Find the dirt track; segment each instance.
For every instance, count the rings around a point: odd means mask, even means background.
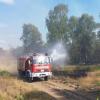
[[[97,96],[96,92],[92,92],[91,90],[91,92],[85,91],[79,88],[77,84],[70,83],[68,84],[62,84],[64,83],[60,80],[56,81],[55,79],[52,79],[48,81],[39,81],[30,83],[26,82],[25,81],[24,83],[22,79],[18,79],[19,81],[19,82],[23,82],[23,85],[27,86],[26,85],[25,83],[27,83],[29,85],[34,87],[40,91],[46,92],[46,93],[50,94],[50,95],[58,100],[96,100]],[[0,69],[2,68],[10,72],[14,72],[15,69],[16,71],[16,67],[14,68],[12,68],[13,65],[14,67],[16,63],[17,62],[10,60],[14,58],[10,58],[12,57],[6,59],[2,57],[2,58],[0,62],[1,65],[0,66],[1,66]],[[11,62],[14,62],[12,65],[11,67]],[[5,64],[5,61],[9,61],[7,62]],[[17,81],[16,78],[15,80]]]
[[[58,80],[54,79],[52,79],[48,81],[38,81],[30,83],[23,81],[23,79],[20,79],[16,77],[17,78],[9,79],[10,78],[6,79],[1,78],[0,83],[0,87],[1,85],[0,89],[1,93],[3,93],[3,89],[6,92],[5,90],[7,90],[10,87],[10,91],[9,91],[8,90],[8,94],[7,96],[14,93],[13,91],[18,90],[17,91],[17,93],[19,92],[20,88],[20,87],[25,88],[28,92],[29,90],[31,91],[33,86],[33,88],[35,88],[40,91],[43,91],[43,93],[46,93],[50,95],[58,100],[96,100],[97,96],[96,93],[92,92],[88,92],[81,89],[81,87],[80,89],[78,85],[73,83],[65,84],[61,81],[63,80],[56,79]],[[6,57],[1,57],[0,60],[0,69],[4,70],[8,70],[7,71],[12,73],[12,72],[16,73],[16,71],[13,71],[17,69],[16,66],[16,61],[13,57],[5,56]],[[15,84],[16,89],[13,88],[14,84]],[[9,93],[10,92],[11,92],[11,88],[13,90],[12,92],[13,93]],[[6,63],[4,62],[7,61]],[[6,89],[4,88],[8,88]],[[11,100],[10,98],[9,100]],[[11,84],[11,86],[10,85]]]
[[[31,83],[34,87],[41,91],[45,92],[56,98],[58,100],[96,100],[96,95],[93,93],[85,92],[87,91],[84,92],[75,88],[75,86],[70,87],[72,86],[67,86],[61,83],[59,83],[59,84],[52,80],[50,80],[46,82],[45,81],[35,82]]]
[[[43,98],[43,99],[38,99],[38,97],[35,99],[33,99],[34,97],[34,92],[30,92],[33,91],[40,91],[40,93],[40,95],[38,95],[39,92],[35,93],[35,95],[39,96],[39,98],[41,98],[44,96],[42,95],[47,95],[48,93],[49,97],[52,97],[56,99],[48,99],[51,100],[98,100],[100,99],[96,99],[100,94],[99,94],[95,91],[94,90],[96,89],[89,91],[88,91],[81,89],[78,85],[73,83],[73,84],[71,83],[65,84],[59,80],[52,79],[48,81],[40,81],[40,80],[32,82],[33,83],[30,83],[23,79],[18,78],[20,77],[13,76],[15,77],[7,77],[9,78],[3,77],[5,78],[1,77],[0,78],[0,89],[1,93],[6,92],[7,96],[5,97],[12,97],[13,94],[13,97],[17,97],[15,96],[20,94],[17,93],[20,93],[22,95],[26,95],[24,96],[28,95],[28,97],[26,98],[31,97],[30,98],[29,100],[48,100],[44,98],[46,97]],[[7,100],[19,100],[19,99],[15,99],[14,98],[10,99]],[[1,100],[5,100],[7,99],[0,99]],[[24,99],[22,99],[20,100],[24,100]],[[28,100],[26,99],[25,100]]]

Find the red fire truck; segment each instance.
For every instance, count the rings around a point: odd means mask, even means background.
[[[49,80],[47,79],[52,76],[51,67],[51,57],[46,54],[37,54],[35,53],[29,56],[23,56],[18,59],[18,67],[17,68],[20,76],[23,76],[29,80],[32,80],[37,77],[39,78],[43,78],[45,81]]]

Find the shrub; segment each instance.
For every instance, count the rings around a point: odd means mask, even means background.
[[[0,71],[0,76],[8,77],[11,76],[11,73],[10,73],[6,71]]]

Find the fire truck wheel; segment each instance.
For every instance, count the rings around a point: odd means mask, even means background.
[[[48,81],[48,76],[44,77],[44,80],[47,81]]]
[[[22,71],[20,71],[19,69],[18,73],[20,78],[21,77],[22,79],[23,75]]]
[[[31,83],[33,81],[31,77],[26,77],[27,82]]]
[[[31,77],[29,77],[28,80],[28,82],[32,83],[31,82],[33,81]]]
[[[33,80],[31,77],[27,77],[27,81],[30,83],[34,81]]]
[[[21,76],[21,71],[18,71],[18,75]]]

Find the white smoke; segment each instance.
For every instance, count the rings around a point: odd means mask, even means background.
[[[51,50],[51,55],[50,55],[52,58],[54,63],[58,65],[63,65],[67,64],[68,60],[69,60],[69,56],[68,55],[67,50],[63,44],[62,42],[58,42],[60,43],[56,43]]]

